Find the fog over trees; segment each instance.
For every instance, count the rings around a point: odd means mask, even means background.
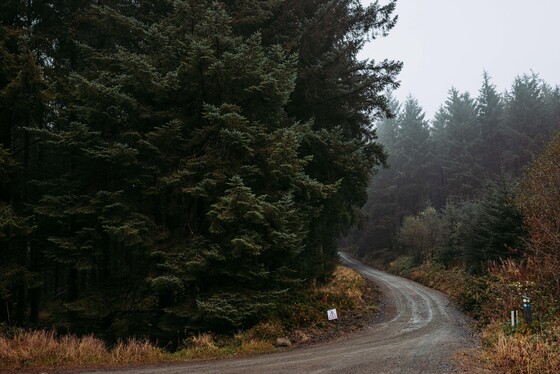
[[[447,264],[458,264],[474,272],[482,271],[489,260],[496,260],[519,256],[524,246],[523,216],[514,202],[518,193],[517,185],[531,163],[560,128],[560,89],[547,84],[535,73],[519,75],[505,93],[498,92],[488,73],[483,72],[481,88],[476,96],[451,88],[447,98],[431,121],[427,120],[421,107],[414,97],[410,97],[402,104],[390,98],[390,106],[395,114],[395,118],[385,118],[377,123],[379,139],[388,154],[388,168],[379,168],[369,188],[368,201],[362,211],[369,218],[345,240],[346,244],[355,246],[361,255],[389,259],[405,254],[413,254],[419,261],[434,257]],[[422,249],[430,247],[429,253]]]

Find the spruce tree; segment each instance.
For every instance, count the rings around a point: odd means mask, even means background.
[[[425,114],[415,98],[409,97],[405,102],[399,121],[398,138],[394,153],[393,164],[397,171],[395,183],[399,188],[399,201],[405,215],[415,214],[430,204],[431,199],[429,188],[432,161],[430,133],[427,121],[424,119]]]
[[[373,178],[368,189],[368,199],[362,210],[365,215],[365,221],[352,236],[360,254],[364,255],[371,250],[393,249],[394,236],[399,226],[398,205],[398,192],[394,183],[398,169],[392,166],[398,140],[398,127],[401,114],[401,104],[388,92],[389,106],[389,113],[376,122],[376,132],[379,137],[378,141],[383,147],[388,156],[387,163],[383,168],[377,167]],[[357,236],[361,231],[361,235]]]
[[[487,267],[488,261],[497,261],[520,256],[523,245],[523,239],[525,232],[523,225],[523,216],[515,204],[516,188],[514,183],[502,174],[499,179],[487,186],[482,199],[477,203],[474,220],[465,223],[468,228],[463,239],[464,245],[466,267],[470,272],[482,273]]]
[[[79,332],[101,332],[111,337],[139,334],[168,337],[179,331],[214,328],[230,330],[254,323],[285,297],[329,276],[337,260],[335,241],[358,217],[356,207],[364,203],[373,165],[383,164],[385,155],[371,127],[372,120],[388,106],[383,94],[385,87],[394,86],[400,63],[357,61],[356,54],[366,40],[386,33],[394,24],[393,5],[362,7],[358,1],[256,1],[124,1],[100,2],[84,1],[6,2],[1,5],[0,118],[0,166],[1,252],[9,259],[0,271],[0,297],[9,307],[1,319],[23,322],[37,318],[40,306],[46,309],[53,327],[68,326]]]
[[[307,247],[307,253],[311,262],[317,264],[308,271],[324,278],[329,275],[337,259],[336,250],[336,239],[360,219],[358,207],[367,202],[367,189],[374,166],[383,165],[386,157],[381,148],[375,141],[376,135],[373,125],[374,120],[383,114],[389,112],[385,89],[397,87],[396,74],[400,71],[401,63],[393,61],[359,61],[356,55],[368,38],[373,39],[386,35],[397,22],[393,14],[395,3],[391,2],[383,6],[376,2],[364,8],[359,1],[352,0],[338,1],[286,1],[277,19],[294,25],[289,38],[282,34],[281,38],[265,32],[265,36],[281,41],[286,47],[298,53],[298,72],[295,89],[291,96],[287,108],[287,114],[303,122],[313,118],[315,135],[306,142],[305,151],[314,157],[307,167],[310,175],[325,184],[340,183],[338,191],[326,202],[320,216],[313,223]],[[273,23],[267,30],[277,30],[277,24]]]
[[[430,184],[434,170],[431,148],[430,130],[422,109],[415,98],[409,97],[401,109],[397,102],[392,98],[392,105],[396,118],[380,120],[377,128],[380,135],[380,142],[388,152],[388,168],[379,170],[371,185],[368,202],[363,209],[368,215],[369,221],[366,225],[367,234],[359,243],[360,248],[371,247],[378,249],[394,248],[394,237],[399,229],[404,217],[415,214],[430,204],[431,198]]]
[[[546,86],[536,74],[519,76],[515,79],[511,89],[506,95],[506,105],[505,114],[506,120],[504,142],[505,148],[503,157],[506,170],[514,175],[518,175],[521,171],[543,147],[546,142],[558,128],[558,121],[547,121],[547,112],[545,98]]]
[[[444,109],[445,143],[444,148],[445,152],[442,156],[442,166],[445,177],[447,198],[458,199],[476,196],[478,190],[482,183],[482,169],[480,155],[475,148],[480,141],[480,130],[478,125],[475,101],[466,92],[461,94],[455,89],[451,89]]]
[[[481,155],[481,164],[486,174],[491,177],[499,174],[502,166],[502,156],[504,132],[504,105],[501,95],[496,91],[496,87],[490,82],[490,77],[487,72],[484,72],[482,85],[479,91],[479,95],[476,100],[477,104],[477,114],[478,124],[480,128],[480,137],[478,149]]]
[[[18,166],[10,173],[8,182],[1,188],[2,194],[0,201],[4,200],[10,206],[6,207],[7,220],[15,219],[22,228],[8,243],[11,253],[7,262],[17,265],[25,276],[21,276],[13,294],[17,295],[14,305],[15,312],[7,310],[7,314],[13,313],[15,322],[22,324],[28,320],[34,321],[38,318],[40,293],[40,273],[43,258],[41,245],[32,234],[32,206],[36,202],[37,182],[44,175],[45,165],[43,148],[35,133],[45,128],[47,120],[47,108],[49,96],[42,69],[39,63],[38,52],[32,49],[33,33],[30,18],[24,22],[15,18],[11,26],[1,26],[1,54],[6,57],[2,67],[2,84],[0,92],[0,111],[2,115],[0,135],[4,151],[10,154],[8,166],[13,162]]]

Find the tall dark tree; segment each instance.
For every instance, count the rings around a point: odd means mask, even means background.
[[[401,69],[401,63],[392,61],[357,61],[357,53],[367,40],[383,36],[395,25],[396,19],[392,14],[396,3],[391,2],[383,6],[376,2],[365,8],[357,0],[333,1],[293,1],[285,2],[283,20],[299,16],[296,39],[298,43],[291,48],[298,51],[298,75],[295,88],[287,108],[287,114],[303,121],[314,118],[314,129],[320,130],[307,144],[305,149],[314,156],[307,168],[311,176],[326,184],[340,183],[339,189],[326,204],[311,233],[308,252],[318,265],[318,270],[328,275],[336,258],[336,238],[358,220],[357,207],[365,203],[367,198],[366,192],[373,167],[384,162],[384,155],[380,147],[374,142],[376,135],[372,127],[373,118],[390,111],[383,90],[396,87],[395,75]],[[288,39],[285,45],[291,46]],[[289,9],[296,9],[290,14]]]
[[[27,18],[24,23],[20,18],[12,20],[13,25],[1,26],[1,52],[5,58],[2,68],[2,85],[0,93],[0,110],[2,117],[0,124],[0,143],[10,155],[9,159],[17,164],[17,168],[9,177],[9,182],[1,188],[3,199],[9,204],[8,213],[14,219],[29,222],[32,213],[30,208],[37,199],[37,192],[34,181],[41,180],[45,167],[43,150],[34,132],[45,128],[47,120],[47,108],[49,97],[47,86],[38,57],[39,53],[32,49],[33,32],[30,12],[26,12]],[[6,312],[15,316],[14,320],[21,324],[28,319],[35,321],[38,317],[40,282],[31,278],[40,279],[39,273],[42,259],[41,246],[31,234],[31,224],[18,232],[28,234],[9,241],[12,256],[7,256],[10,262],[17,265],[25,276],[21,276],[17,286],[17,291],[12,292],[16,299],[12,305],[16,310]]]
[[[525,167],[542,148],[547,140],[558,127],[559,123],[554,121],[548,121],[544,92],[548,90],[536,74],[517,76],[510,90],[506,96],[506,107],[505,111],[506,121],[504,140],[505,144],[503,156],[506,170],[516,175]]]
[[[487,186],[482,198],[477,204],[473,219],[464,223],[467,228],[463,238],[465,266],[469,271],[480,273],[486,269],[489,261],[498,261],[513,257],[519,257],[523,246],[523,239],[525,232],[523,225],[523,216],[515,204],[516,188],[514,183],[506,176],[502,175],[496,181]]]
[[[467,197],[475,196],[482,183],[482,171],[480,155],[476,150],[476,146],[480,141],[480,131],[477,121],[476,104],[468,93],[460,93],[455,89],[451,89],[444,110],[445,141],[444,148],[444,154],[440,156],[443,161],[443,168],[446,184],[445,195],[449,198],[459,199]]]
[[[1,255],[7,259],[0,270],[0,301],[9,307],[0,316],[3,321],[23,323],[38,318],[40,307],[47,309],[52,326],[70,326],[81,332],[101,332],[111,337],[149,332],[161,336],[189,329],[235,329],[255,323],[291,292],[328,278],[337,260],[336,238],[359,219],[357,207],[364,203],[373,168],[386,160],[372,125],[374,117],[388,109],[383,91],[395,85],[400,62],[358,61],[356,56],[365,41],[385,34],[394,26],[394,3],[364,7],[357,0],[337,1],[95,1],[85,0],[72,2],[51,1],[5,2],[1,5],[0,64],[0,167]]]
[[[398,138],[394,153],[393,163],[397,168],[397,176],[394,183],[399,187],[399,203],[406,211],[402,213],[407,215],[414,214],[431,204],[430,187],[430,176],[432,172],[432,160],[430,132],[428,123],[425,119],[425,114],[415,98],[410,97],[405,101],[402,113],[399,119]]]
[[[399,213],[397,190],[393,182],[399,169],[393,167],[393,156],[398,139],[398,126],[401,113],[401,106],[391,93],[388,93],[390,115],[385,116],[377,122],[376,131],[379,137],[378,142],[382,144],[388,155],[387,165],[383,168],[376,167],[375,176],[372,180],[368,189],[368,200],[362,209],[366,217],[359,228],[351,233],[352,242],[358,249],[361,255],[365,255],[374,245],[376,249],[393,249],[393,238],[399,225]]]
[[[481,155],[481,164],[487,174],[491,176],[499,174],[502,166],[502,159],[501,150],[503,149],[504,129],[504,105],[501,95],[496,91],[496,87],[491,83],[489,74],[484,71],[482,86],[479,91],[479,95],[476,100],[477,104],[477,113],[478,125],[480,128],[480,139],[478,147]]]

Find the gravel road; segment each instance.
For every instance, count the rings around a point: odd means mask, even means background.
[[[454,307],[443,294],[408,280],[373,269],[341,253],[342,262],[346,265],[355,269],[378,285],[383,293],[383,309],[379,321],[359,332],[329,343],[309,346],[292,350],[243,358],[183,364],[178,364],[104,372],[106,374],[158,373],[163,374],[199,373],[372,373],[451,373],[459,371],[453,361],[454,354],[460,350],[472,347],[475,343],[468,319]]]

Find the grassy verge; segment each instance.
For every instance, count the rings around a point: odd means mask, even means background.
[[[494,322],[484,328],[482,334],[484,347],[483,356],[495,369],[509,373],[560,373],[560,321],[556,320],[540,331],[536,332],[528,331],[522,328],[515,332],[505,324]]]
[[[26,331],[20,330],[0,336],[0,370],[13,370],[34,368],[39,369],[91,367],[108,364],[115,365],[127,365],[139,363],[151,363],[160,361],[165,357],[164,352],[147,341],[132,340],[125,342],[119,342],[111,350],[100,340],[92,336],[78,337],[72,335],[56,337],[54,333],[45,331]]]
[[[371,300],[365,300],[364,294],[367,290],[367,285],[363,277],[354,271],[340,266],[336,269],[332,281],[322,287],[316,287],[296,299],[293,304],[287,305],[275,319],[259,323],[246,331],[242,331],[230,336],[202,333],[185,340],[181,348],[177,352],[171,353],[146,340],[128,340],[109,347],[102,341],[93,336],[78,337],[70,335],[56,336],[53,332],[41,331],[10,330],[0,334],[0,371],[29,370],[53,370],[141,365],[168,362],[178,362],[199,359],[212,359],[268,352],[278,349],[278,338],[284,339],[284,345],[301,344],[324,339],[314,339],[317,335],[330,337],[334,336],[333,331],[349,326],[354,322],[350,316],[373,312],[377,307],[371,304]],[[327,322],[326,311],[331,308],[337,308],[342,323]]]

